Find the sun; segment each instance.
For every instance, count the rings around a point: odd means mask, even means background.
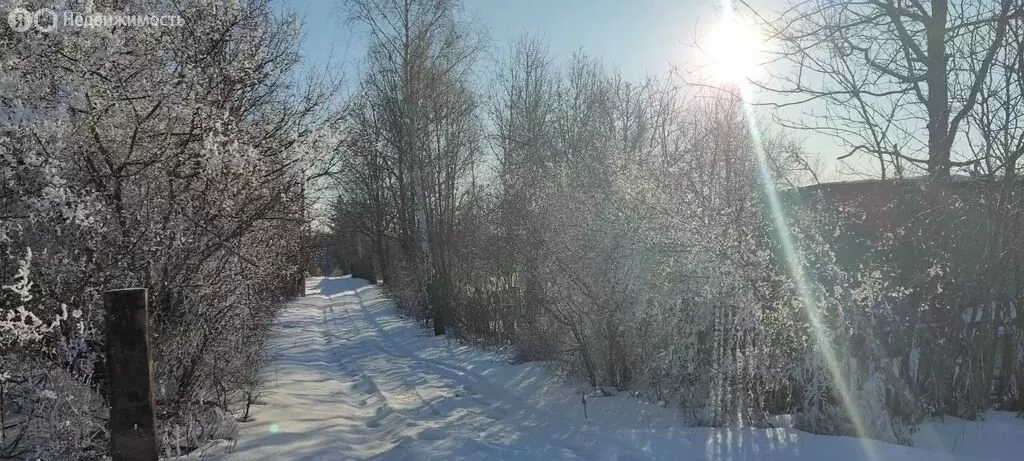
[[[706,67],[710,78],[723,83],[742,83],[762,77],[766,55],[765,50],[765,38],[757,27],[733,15],[727,15],[724,19],[713,25],[708,31],[700,47],[707,60]]]

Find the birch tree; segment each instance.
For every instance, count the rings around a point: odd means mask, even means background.
[[[482,43],[475,31],[459,17],[459,5],[453,1],[401,0],[354,0],[349,3],[352,21],[366,27],[370,38],[369,69],[361,85],[375,116],[382,146],[375,155],[386,154],[391,176],[386,184],[394,200],[398,245],[403,273],[415,284],[405,290],[405,300],[421,307],[432,323],[437,334],[444,334],[454,293],[451,284],[450,240],[462,189],[478,154],[475,96],[468,85],[469,72]]]

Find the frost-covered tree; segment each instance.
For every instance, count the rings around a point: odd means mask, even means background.
[[[370,65],[343,124],[345,174],[340,175],[334,230],[352,260],[372,259],[398,301],[461,339],[514,349],[518,359],[549,361],[591,388],[629,390],[684,410],[700,424],[768,424],[770,414],[792,414],[802,429],[906,442],[929,413],[978,417],[986,408],[1010,408],[1021,396],[1019,301],[1008,299],[1019,284],[1018,218],[1017,135],[1012,125],[1018,27],[999,23],[1017,10],[1005,3],[985,8],[977,39],[998,38],[1004,49],[957,72],[981,84],[976,95],[946,101],[919,95],[923,119],[939,120],[944,105],[975,114],[949,126],[911,127],[927,134],[989,137],[975,154],[986,161],[990,178],[959,191],[960,181],[944,179],[965,153],[950,149],[951,139],[922,145],[929,158],[913,160],[933,174],[925,190],[910,181],[849,186],[851,198],[809,185],[800,145],[776,133],[729,89],[685,84],[675,74],[630,81],[583,53],[556,57],[539,39],[524,37],[498,53],[483,112],[468,111],[475,90],[466,75],[473,67],[463,39],[474,34],[458,19],[458,2],[354,2],[356,18],[371,29]],[[869,139],[850,148],[879,155],[885,167],[901,168],[908,152],[891,152],[892,131],[877,134],[861,124],[862,113],[848,114],[840,123]],[[889,77],[814,94],[852,107],[864,104],[851,94],[901,79],[873,55],[860,53],[866,72]],[[908,41],[858,22],[850,30],[865,34],[812,43],[821,53],[878,36],[893,50],[925,35],[920,27]],[[884,1],[865,5],[830,4],[820,9],[846,13],[885,8]],[[878,110],[914,111],[886,96],[864,117],[877,121]],[[921,77],[941,64],[931,58],[911,69]],[[450,62],[458,72],[435,74],[435,62]],[[1000,136],[975,131],[996,120]],[[869,18],[885,25],[899,20],[870,14]],[[493,155],[478,155],[477,143]],[[947,37],[954,47],[965,38]],[[893,196],[878,201],[879,190]]]
[[[455,290],[453,251],[458,209],[465,203],[464,192],[472,188],[475,159],[480,155],[475,94],[469,84],[469,72],[481,45],[480,36],[462,19],[459,3],[451,1],[354,0],[349,2],[352,23],[365,27],[369,38],[368,71],[362,80],[352,128],[358,136],[350,151],[361,159],[356,181],[373,186],[365,189],[373,217],[376,260],[381,265],[383,251],[381,215],[393,216],[397,261],[386,264],[402,283],[395,291],[406,304],[430,319],[437,333],[443,334],[450,319]],[[390,213],[382,211],[386,203],[393,207]],[[389,195],[387,202],[379,194],[386,190]]]
[[[101,291],[137,285],[148,289],[154,335],[157,409],[163,448],[171,454],[232,433],[232,413],[259,370],[263,338],[284,295],[294,292],[295,277],[301,275],[307,214],[306,183],[321,173],[332,138],[321,136],[332,86],[322,80],[296,86],[299,30],[294,19],[275,12],[267,2],[95,2],[84,6],[110,14],[140,10],[180,15],[187,27],[119,27],[61,28],[49,33],[3,31],[3,103],[6,108],[0,134],[3,182],[0,245],[3,250],[3,312],[5,317],[3,365],[18,389],[6,392],[4,411],[26,435],[5,440],[5,454],[64,459],[101,456],[105,448]],[[28,340],[11,346],[14,328]]]

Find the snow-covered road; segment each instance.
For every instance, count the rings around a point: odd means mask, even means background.
[[[790,429],[725,429],[687,428],[676,411],[641,402],[626,395],[590,399],[588,420],[584,420],[578,388],[567,386],[536,364],[510,365],[496,355],[472,347],[456,345],[428,335],[413,322],[402,317],[378,289],[356,278],[309,279],[306,295],[286,308],[271,343],[271,359],[262,404],[253,409],[253,421],[245,424],[228,461],[377,459],[382,460],[509,460],[796,459],[867,460],[866,449],[881,459],[944,459],[947,454],[851,438],[812,435]]]
[[[615,439],[592,443],[599,434],[575,426],[559,416],[527,404],[507,390],[470,369],[426,356],[417,342],[430,339],[414,325],[401,318],[375,287],[357,279],[334,279],[310,288],[310,294],[290,307],[281,318],[279,335],[274,340],[270,384],[264,395],[268,405],[255,409],[257,423],[245,428],[232,458],[251,460],[414,459],[624,459],[649,459],[642,449],[621,443],[614,452]],[[436,347],[447,348],[445,341],[427,341]]]

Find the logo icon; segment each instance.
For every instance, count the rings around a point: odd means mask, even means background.
[[[26,32],[33,26],[33,14],[24,8],[14,8],[9,13],[7,19],[8,25],[16,32]]]
[[[45,8],[32,12],[23,8],[14,8],[8,13],[7,20],[9,26],[16,32],[25,32],[34,27],[38,31],[46,33],[51,32],[56,29],[58,22],[58,15],[54,10]]]
[[[45,8],[35,11],[33,19],[35,27],[38,31],[46,33],[51,32],[57,28],[58,17],[56,12],[47,8]]]

